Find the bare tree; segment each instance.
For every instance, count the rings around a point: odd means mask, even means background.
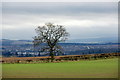
[[[33,40],[34,46],[38,46],[42,43],[45,43],[47,45],[45,46],[44,47],[41,51],[47,51],[49,55],[50,57],[51,55],[51,62],[53,62],[54,58],[55,55],[61,53],[61,49],[62,49],[60,45],[58,45],[58,43],[66,40],[69,34],[68,33],[64,27],[65,26],[59,25],[55,25],[51,23],[47,23],[43,26],[37,26],[39,27],[35,29],[37,34],[38,35],[34,37],[34,42]]]

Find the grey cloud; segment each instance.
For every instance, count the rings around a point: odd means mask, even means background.
[[[3,3],[3,13],[14,14],[51,14],[55,15],[53,14],[58,15],[77,15],[85,13],[110,13],[108,14],[113,13],[115,13],[117,10],[117,3],[109,3],[111,2],[107,3],[103,2],[99,3],[94,2],[90,3],[80,3],[82,2],[78,3],[48,3],[50,2],[46,3],[27,3],[29,2],[25,3],[26,2],[22,3],[23,2],[19,3]]]
[[[79,25],[79,26],[73,22],[74,25],[65,25],[67,29],[70,33],[71,34],[70,38],[74,38],[89,37],[99,37],[116,36],[117,34],[117,27],[118,29],[117,22],[117,3],[95,3],[94,2],[90,3],[48,3],[32,3],[26,2],[22,3],[18,3],[12,2],[14,3],[3,3],[3,8],[2,6],[3,12],[3,38],[22,39],[32,39],[32,38],[35,34],[34,28],[35,29],[39,23],[51,22],[59,24],[63,24],[64,22],[68,22],[68,24],[73,21],[75,20],[76,21],[79,23],[81,20],[85,20],[97,22],[95,24],[89,27],[84,27],[87,23],[82,26]],[[110,25],[105,25],[103,23],[103,22],[107,24],[109,24]],[[102,24],[103,24],[103,25],[99,25]]]

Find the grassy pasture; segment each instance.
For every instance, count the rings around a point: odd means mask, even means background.
[[[73,61],[69,62],[53,63],[44,63],[28,64],[3,64],[2,67],[3,72],[2,74],[3,78],[117,78],[118,76],[118,59],[116,58],[112,58],[114,59],[107,59],[93,60],[89,60]]]

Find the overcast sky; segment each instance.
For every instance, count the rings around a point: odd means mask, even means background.
[[[70,39],[92,38],[111,37],[117,37],[118,35],[118,3],[116,2],[112,3],[114,2],[88,2],[82,3],[84,2],[67,3],[49,2],[41,3],[43,2],[31,2],[33,3],[27,2],[6,2],[2,4],[2,8],[3,12],[2,17],[3,23],[3,38],[12,39],[31,39],[36,35],[35,30],[36,27],[40,25],[44,25],[44,23],[50,22],[61,25],[65,26],[65,27],[70,34]]]

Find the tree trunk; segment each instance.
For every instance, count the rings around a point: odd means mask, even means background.
[[[53,62],[54,58],[54,56],[52,52],[51,58],[51,62]]]
[[[52,49],[50,50],[51,62],[53,62],[54,58],[54,54]]]

